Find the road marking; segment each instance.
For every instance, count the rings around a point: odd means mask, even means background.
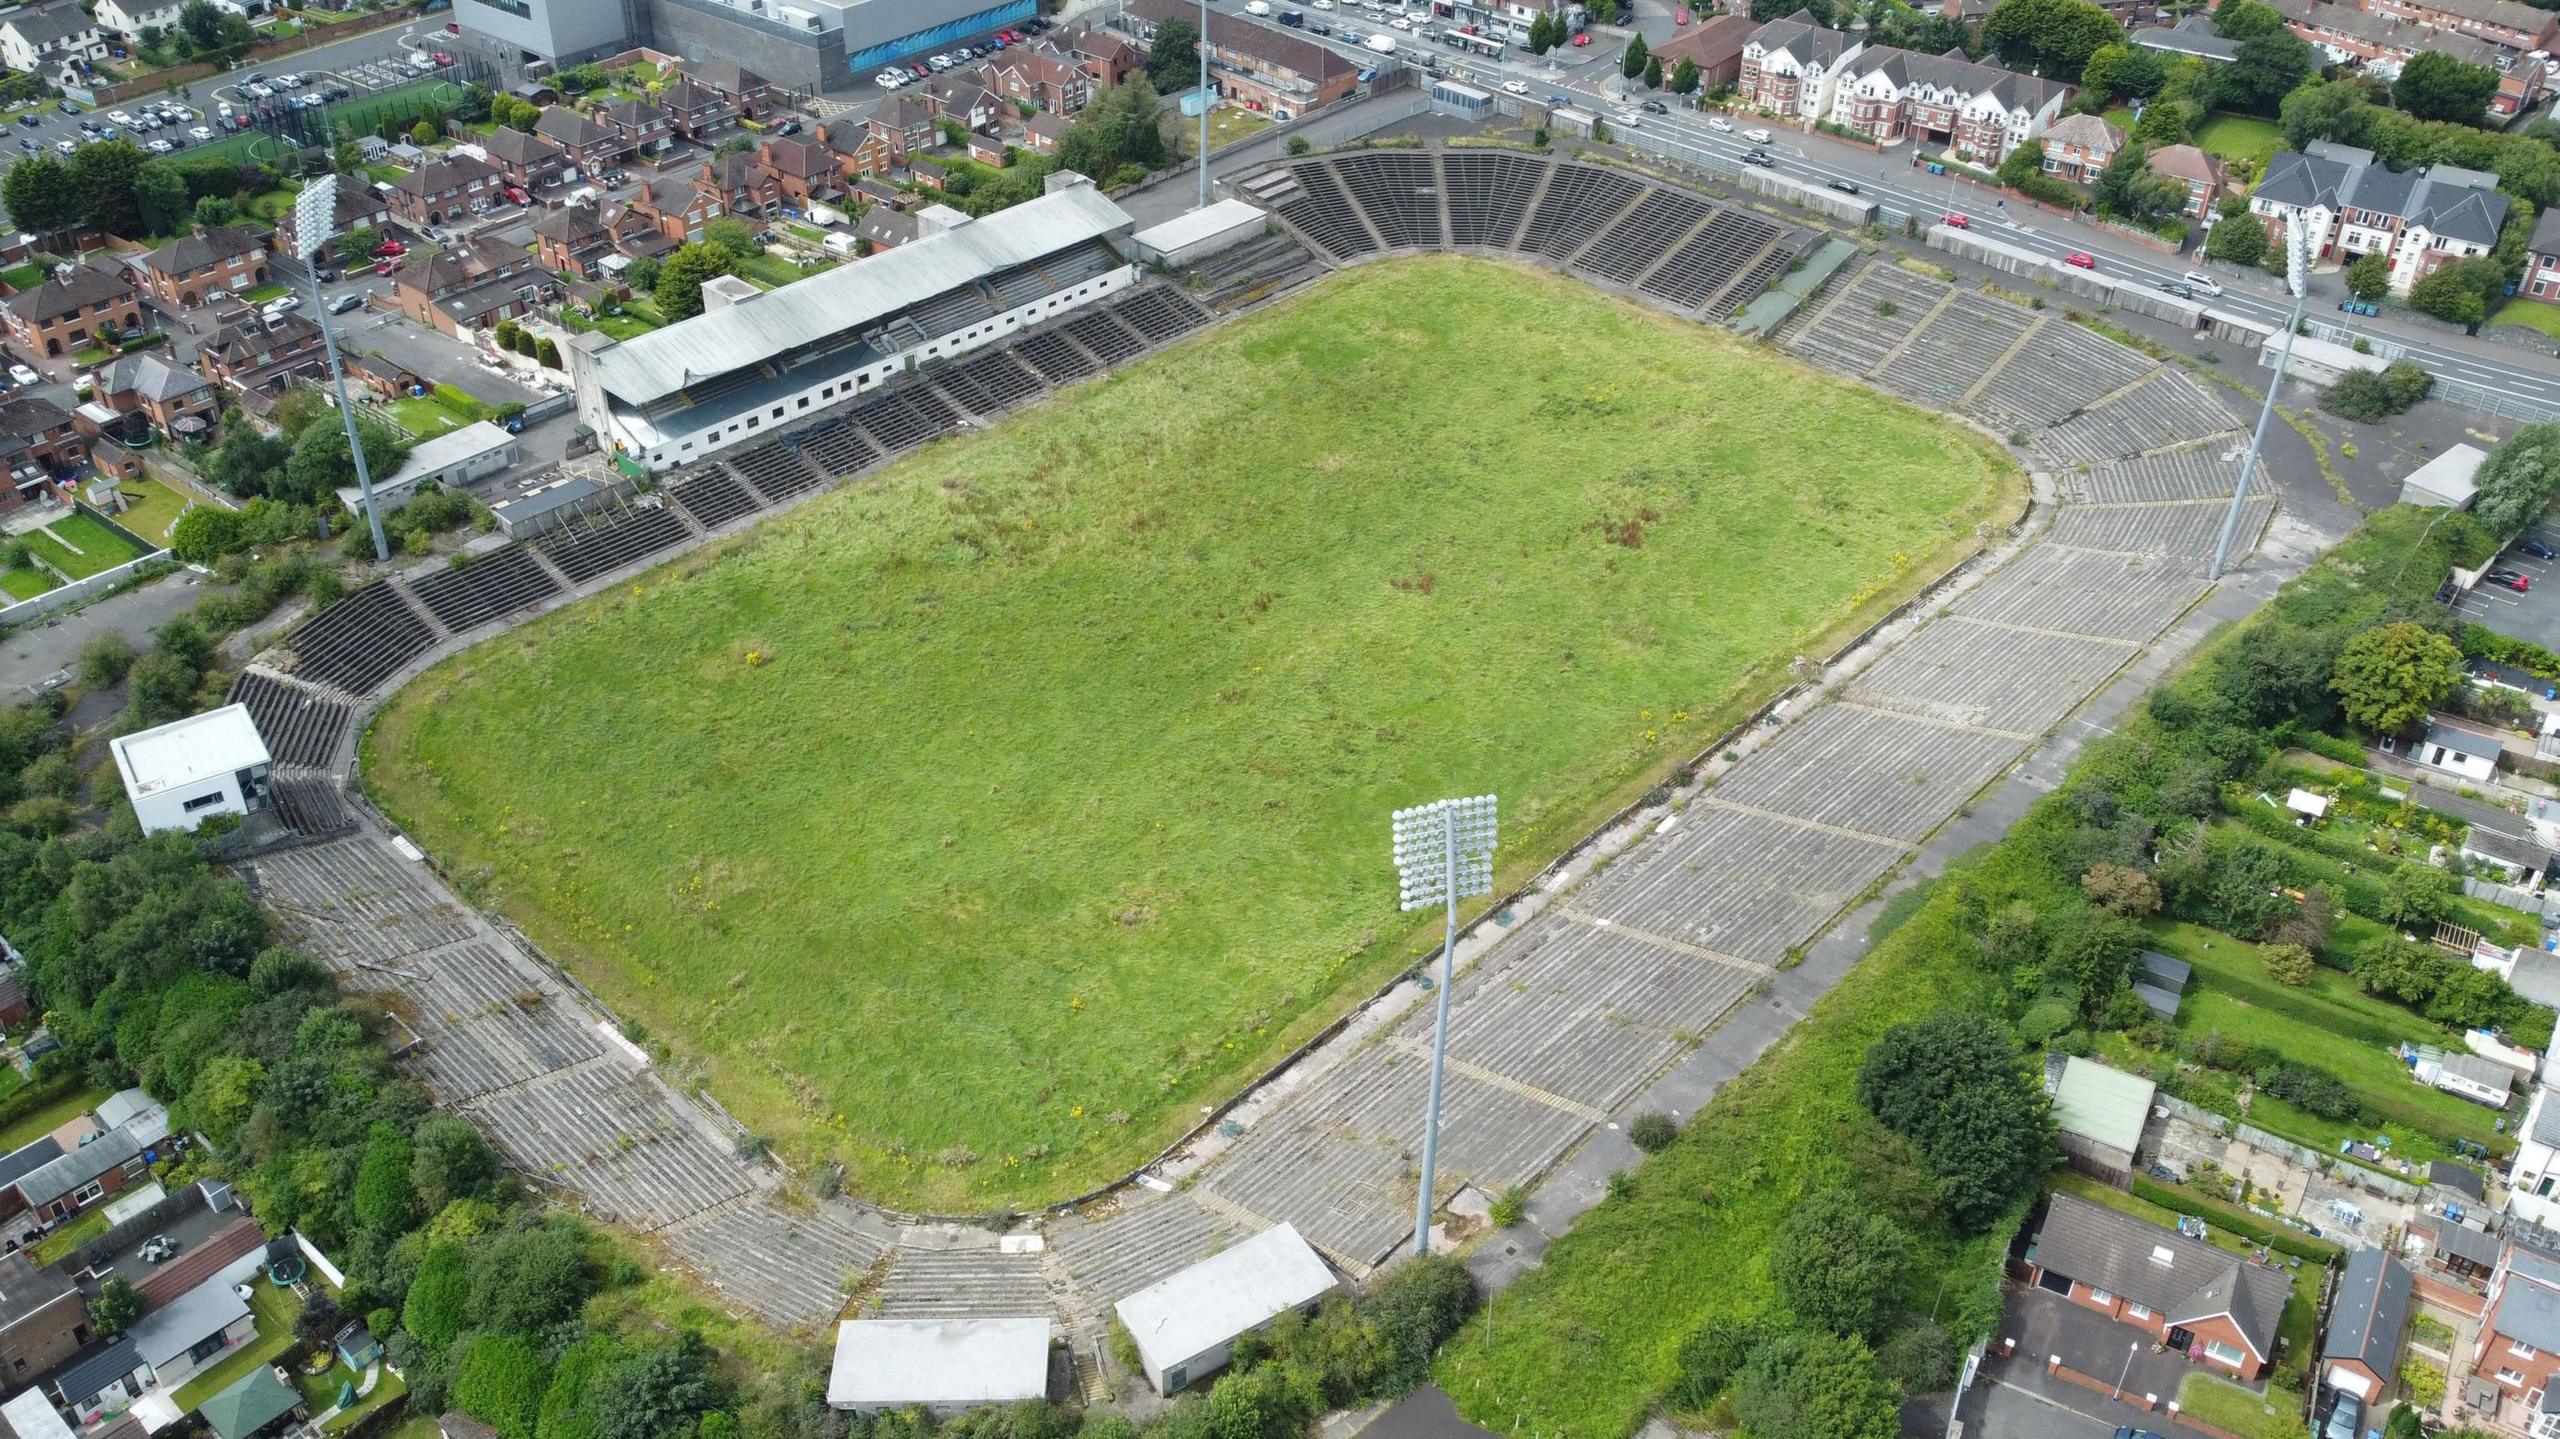
[[[1446,1056],[1443,1061],[1447,1070],[1484,1085],[1595,1124],[1607,1122],[1606,1112],[1454,1056]],[[1417,1036],[1399,1036],[1389,1041],[1389,1047],[1414,1057],[1427,1059],[1432,1051],[1429,1043]]]
[[[1717,965],[1763,975],[1774,973],[1774,966],[1718,951],[1687,941],[1665,936],[1616,921],[1595,916],[1577,907],[1568,905],[1559,908],[1558,912],[1563,918],[1593,930],[1630,937],[1640,942],[1683,955],[1708,961]]]
[[[1726,810],[1781,822],[1820,833],[1887,847],[1898,851],[1911,849],[1911,841],[1878,835],[1719,797],[1711,792],[1692,802],[1713,809]]]

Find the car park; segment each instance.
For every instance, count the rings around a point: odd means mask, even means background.
[[[29,130],[38,128],[40,123],[35,116],[30,114],[18,116],[18,123]]]
[[[132,117],[129,112],[122,110],[116,110],[109,113],[109,119],[120,125],[129,125],[133,123]]]
[[[1853,181],[1840,178],[1836,178],[1827,182],[1827,188],[1845,194],[1854,196],[1861,193],[1861,187]]]
[[[2097,267],[2096,257],[2092,253],[2084,251],[2070,251],[2063,258],[2064,264],[2077,268],[2094,271]]]
[[[21,386],[31,386],[41,383],[43,378],[36,370],[22,363],[14,363],[9,366],[8,373],[13,382]]]
[[[18,141],[19,147],[24,151],[30,153],[40,153],[40,148],[38,142],[32,138],[22,136]]]
[[[192,138],[200,142],[210,140],[213,135],[212,130],[206,126],[198,125],[190,129],[189,133]]]
[[[2494,569],[2484,577],[2484,582],[2502,587],[2517,592],[2529,592],[2531,585],[2531,579],[2521,572],[2510,568]]]
[[[1744,153],[1740,158],[1742,164],[1760,167],[1774,167],[1775,159],[1766,150],[1754,149]]]

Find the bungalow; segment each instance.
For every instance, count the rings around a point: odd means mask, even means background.
[[[913,215],[882,205],[875,206],[860,218],[855,231],[858,241],[866,243],[872,253],[888,250],[918,239],[922,232],[921,222]]]
[[[558,182],[566,163],[566,150],[556,142],[538,133],[518,130],[510,126],[500,126],[480,142],[489,160],[512,185],[527,189],[546,187]]]
[[[1669,72],[1685,60],[1697,65],[1703,87],[1711,91],[1740,84],[1744,50],[1762,26],[1746,12],[1702,16],[1698,23],[1653,48]]]
[[[253,226],[237,225],[200,229],[145,255],[134,268],[145,293],[167,308],[193,310],[215,291],[241,293],[270,283],[270,236]]]
[[[142,330],[142,314],[133,285],[122,275],[98,266],[73,265],[68,274],[58,274],[8,300],[6,308],[8,328],[25,355],[55,359],[78,351],[100,332],[118,334]]]
[[[175,1388],[257,1334],[255,1316],[234,1288],[241,1269],[236,1266],[141,1317],[127,1332],[60,1373],[52,1382],[54,1397],[85,1426],[120,1412],[153,1388]]]
[[[1035,154],[1052,155],[1057,153],[1067,131],[1067,121],[1055,115],[1044,113],[1029,118],[1024,125],[1024,147]]]
[[[2056,1193],[2025,1257],[2034,1286],[2138,1329],[2199,1362],[2252,1381],[2264,1374],[2272,1362],[2278,1323],[2291,1288],[2285,1274],[2178,1232],[2065,1193]]]
[[[60,1220],[79,1214],[120,1190],[147,1171],[142,1144],[127,1130],[110,1131],[21,1176],[0,1199],[15,1198],[15,1207],[30,1210],[41,1220]]]
[[[2042,167],[2046,173],[2074,183],[2093,183],[2126,143],[2126,133],[2093,114],[2068,115],[2052,124],[2045,132]]]
[[[390,213],[416,230],[462,222],[472,214],[482,212],[502,193],[504,178],[494,166],[471,155],[455,153],[422,165],[396,181],[389,199]]]
[[[2487,782],[2494,777],[2505,745],[2504,738],[2487,730],[2441,716],[2431,715],[2423,735],[2408,746],[2407,757],[2412,764],[2457,776],[2471,783]],[[2390,752],[2391,741],[2387,736],[2384,742],[2385,752]]]

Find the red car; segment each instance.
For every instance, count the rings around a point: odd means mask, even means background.
[[[2065,254],[2064,263],[2073,267],[2094,271],[2097,266],[2097,262],[2093,254],[2080,251],[2075,251]]]
[[[520,206],[530,205],[530,195],[520,187],[509,186],[504,192],[510,202]]]
[[[1959,229],[1970,229],[1969,217],[1961,213],[1950,212],[1942,216],[1941,223],[1949,227]]]
[[[2488,583],[2501,586],[2517,592],[2529,591],[2531,582],[2529,577],[2518,571],[2511,569],[2501,569],[2490,572],[2485,578]]]
[[[1571,44],[1577,47],[1586,47],[1591,43],[1589,34],[1585,32],[1574,34]]]
[[[434,53],[432,57],[435,64],[440,67],[450,66],[455,63],[451,54],[439,51]]]
[[[385,239],[374,249],[373,254],[376,258],[397,257],[405,254],[405,245],[397,239]]]
[[[393,275],[399,267],[399,261],[395,258],[386,258],[374,267],[376,275],[387,277]]]
[[[1690,20],[1690,13],[1684,8],[1675,10],[1675,25],[1686,26]]]

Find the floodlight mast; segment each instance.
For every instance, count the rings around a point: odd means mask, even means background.
[[[2212,559],[2208,579],[2217,580],[2224,575],[2254,476],[2261,462],[2262,449],[2278,390],[2288,373],[2295,340],[2301,329],[2307,297],[2308,236],[2299,209],[2286,215],[2287,283],[2294,298],[2278,363],[2269,383],[2244,463]],[[2234,216],[2221,223],[2247,218]]]
[[[318,256],[333,236],[337,175],[331,174],[308,182],[295,201],[296,250],[309,281],[315,321],[320,328],[338,404],[350,446],[361,499],[378,563],[389,559],[387,541],[337,349],[320,282]]]
[[[1399,908],[1409,911],[1443,904],[1446,918],[1436,999],[1436,1011],[1414,1238],[1414,1253],[1427,1253],[1436,1174],[1459,899],[1491,892],[1498,803],[1494,795],[1444,800],[1395,812],[1393,819],[1393,854],[1399,877]]]

